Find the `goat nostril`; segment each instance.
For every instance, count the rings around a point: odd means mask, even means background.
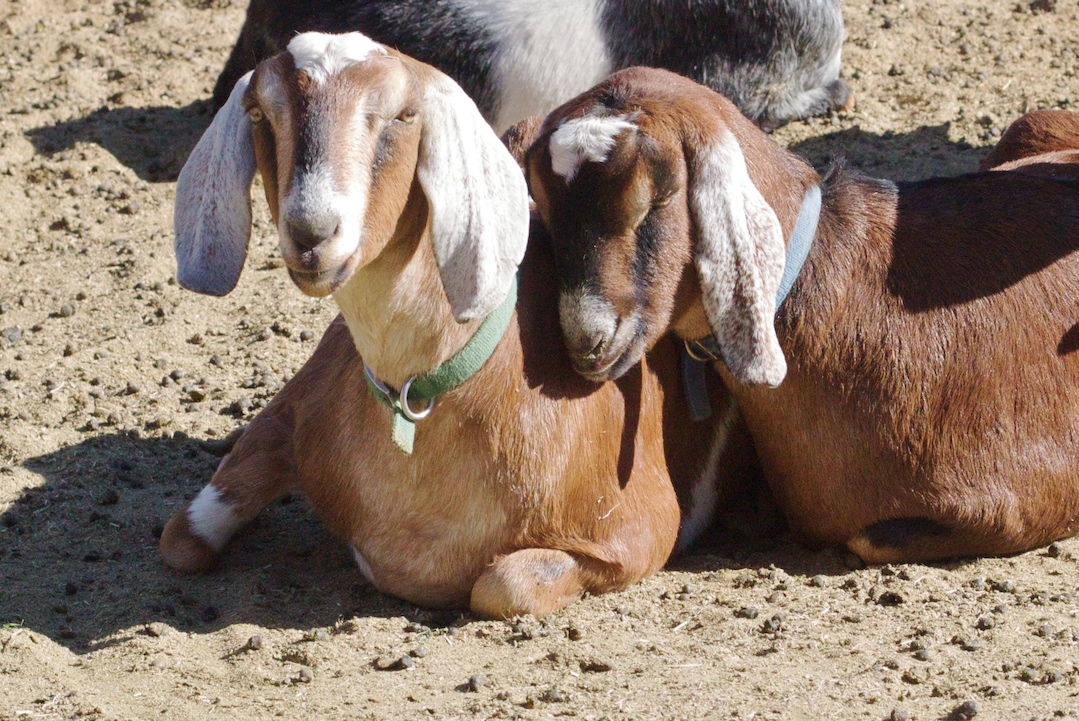
[[[323,242],[335,236],[339,229],[339,221],[335,218],[326,218],[316,219],[300,217],[287,219],[287,225],[290,239],[297,245],[308,250],[313,249]]]

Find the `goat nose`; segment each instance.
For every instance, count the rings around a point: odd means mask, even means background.
[[[315,217],[303,215],[299,215],[288,218],[286,222],[290,239],[297,245],[308,250],[313,249],[324,241],[333,237],[338,232],[339,222],[336,217],[326,215]]]

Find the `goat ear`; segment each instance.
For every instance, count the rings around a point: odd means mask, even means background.
[[[463,90],[441,73],[432,72],[427,80],[417,175],[430,206],[430,229],[443,285],[456,320],[463,321],[484,317],[504,299],[526,247],[529,225],[528,195],[522,171]]]
[[[174,249],[178,264],[177,279],[180,285],[196,292],[220,296],[229,293],[237,283],[246,257],[251,228],[250,188],[256,167],[250,122],[241,102],[251,77],[250,71],[237,82],[224,106],[220,109],[188,158],[178,178],[174,211]]]
[[[695,260],[701,284],[705,311],[728,368],[737,379],[748,384],[780,385],[786,373],[786,362],[775,332],[774,321],[777,292],[785,264],[785,245],[778,217],[749,177],[743,152],[733,134],[721,126],[715,131],[701,135],[710,138],[704,146],[686,148],[690,188],[689,205],[695,222],[697,237]]]
[[[520,121],[506,130],[501,137],[501,141],[507,148],[514,159],[524,172],[528,152],[539,134],[544,118],[540,116],[531,116]]]

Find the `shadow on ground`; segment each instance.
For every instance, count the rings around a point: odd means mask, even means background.
[[[29,131],[28,136],[38,152],[48,155],[72,148],[79,142],[98,144],[115,156],[120,163],[134,171],[141,180],[152,182],[174,182],[188,155],[212,119],[213,111],[209,100],[201,100],[180,108],[162,106],[141,108],[125,107],[98,110],[85,117],[40,127]]]
[[[336,620],[353,616],[404,616],[427,625],[448,625],[461,614],[426,611],[376,591],[363,581],[344,545],[329,536],[305,502],[295,496],[274,503],[232,541],[214,572],[201,576],[185,576],[165,568],[158,555],[157,538],[166,519],[210,480],[217,458],[204,451],[200,443],[187,437],[141,439],[119,434],[101,436],[27,461],[23,468],[45,478],[43,485],[27,489],[0,518],[0,624],[22,624],[80,653],[115,642],[114,633],[161,621],[181,631],[207,632],[236,623],[251,623],[270,628],[309,628],[332,625]]]
[[[938,126],[924,126],[908,133],[888,133],[878,134],[865,132],[856,126],[816,137],[791,145],[789,149],[807,159],[814,167],[821,168],[828,165],[834,157],[845,157],[851,166],[871,176],[899,180],[914,180],[938,176],[952,176],[976,171],[986,149],[973,147],[967,142],[949,140],[950,125],[946,123]]]
[[[468,613],[425,610],[376,591],[363,581],[344,545],[329,536],[305,502],[293,497],[274,503],[232,541],[215,570],[203,576],[183,576],[164,567],[157,553],[157,537],[166,518],[208,482],[217,459],[204,450],[204,444],[179,434],[173,438],[139,438],[118,434],[98,437],[25,462],[24,468],[45,478],[45,484],[27,490],[0,518],[0,623],[21,625],[46,635],[79,654],[120,642],[127,633],[158,621],[182,631],[204,633],[241,622],[272,628],[306,629],[329,626],[339,619],[357,616],[401,617],[430,626],[449,626],[472,618]],[[778,567],[794,575],[840,575],[861,564],[846,553],[834,550],[812,551],[792,543],[785,533],[773,538],[714,532],[692,553],[673,560],[670,569],[689,572]]]

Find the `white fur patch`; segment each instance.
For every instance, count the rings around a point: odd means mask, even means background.
[[[216,551],[221,549],[242,524],[241,520],[233,511],[231,505],[223,501],[220,491],[212,485],[206,485],[187,508],[188,520],[191,531],[202,539]]]
[[[287,49],[292,56],[297,68],[305,72],[316,82],[323,83],[329,77],[356,63],[362,62],[374,53],[386,55],[386,48],[360,33],[356,32],[337,35],[313,32],[299,34],[289,42]]]
[[[785,262],[785,245],[779,220],[750,178],[741,148],[731,133],[724,128],[710,146],[696,151],[691,182],[690,204],[699,236],[695,260],[700,278],[705,310],[729,369],[742,383],[778,386],[786,375],[786,362],[775,332],[774,319],[777,292]]]
[[[370,584],[375,585],[373,570],[369,563],[355,546],[352,546],[352,550],[355,562],[361,573]]]
[[[681,526],[676,547],[678,551],[683,551],[696,541],[714,517],[719,495],[716,476],[719,461],[728,445],[731,430],[739,415],[738,405],[732,398],[723,416],[716,425],[714,437],[703,470],[692,490],[689,511]]]
[[[330,218],[337,221],[337,232],[318,246],[319,265],[323,268],[336,268],[349,259],[360,245],[369,189],[370,173],[353,173],[354,181],[349,188],[338,188],[334,181],[330,158],[319,157],[311,169],[296,174],[291,187],[283,200],[278,232],[281,252],[288,259],[303,249],[294,243],[290,235],[287,219],[300,215],[316,218]],[[347,158],[338,158],[337,162],[347,162]]]
[[[424,126],[416,174],[430,205],[430,232],[444,288],[456,319],[460,321],[482,318],[503,301],[523,256],[529,233],[528,191],[521,169],[476,108],[475,104],[454,81],[440,73],[429,78],[424,97]]]
[[[532,0],[456,0],[459,9],[492,34],[498,48],[493,68],[501,99],[493,125],[498,135],[523,118],[536,115],[543,116],[557,106],[591,87],[607,76],[613,69],[601,25],[601,0],[547,0],[543,3]]]
[[[619,115],[617,116],[599,117],[587,116],[564,121],[552,135],[549,144],[553,172],[565,178],[567,184],[571,182],[585,162],[602,163],[606,161],[618,135],[627,130],[637,130],[632,115]]]

